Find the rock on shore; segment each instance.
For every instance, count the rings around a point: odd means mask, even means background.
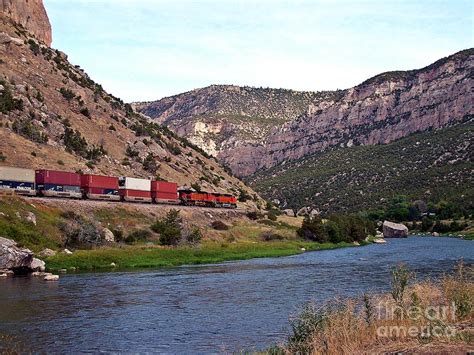
[[[0,238],[0,273],[13,272],[16,274],[23,274],[38,271],[43,272],[45,269],[45,262],[39,259],[33,257],[33,253],[31,250],[19,247],[15,241],[1,237]]]
[[[388,221],[384,221],[383,226],[383,237],[386,238],[406,238],[408,235],[408,229],[405,225]]]

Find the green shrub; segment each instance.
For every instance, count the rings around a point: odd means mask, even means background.
[[[277,233],[270,231],[265,231],[260,234],[260,238],[264,241],[277,241],[285,239],[283,236]]]
[[[62,95],[67,101],[70,101],[76,97],[75,93],[71,90],[67,88],[63,87],[62,86],[59,91]]]
[[[139,156],[139,152],[129,145],[128,145],[126,149],[126,155],[131,158],[137,157]]]
[[[166,146],[169,151],[174,155],[179,155],[181,154],[181,150],[176,144],[172,143],[166,143]]]
[[[34,54],[36,57],[39,53],[40,55],[40,47],[38,43],[32,39],[29,39],[28,42],[30,50],[34,53]]]
[[[3,154],[3,152],[0,152],[0,162],[5,162],[7,158],[6,155]]]
[[[273,212],[275,211],[270,211],[267,216],[268,216],[268,219],[272,221],[277,221],[277,215]]]
[[[250,199],[251,199],[251,196],[243,189],[239,189],[239,194],[238,201],[241,202],[245,202]]]
[[[23,101],[22,99],[17,99],[13,98],[13,95],[11,91],[10,87],[4,80],[0,80],[0,86],[1,84],[4,88],[2,93],[1,91],[0,100],[0,112],[6,114],[10,112],[11,111],[16,110],[23,111],[24,106]]]
[[[191,188],[192,188],[198,192],[201,192],[201,188],[202,189],[199,183],[196,182],[191,184]]]
[[[185,243],[191,245],[195,245],[199,244],[202,240],[203,236],[201,231],[200,228],[196,227],[192,227],[190,231],[186,233],[185,234]]]
[[[171,209],[164,218],[155,222],[151,227],[154,232],[160,234],[160,244],[164,245],[168,245],[175,246],[179,244],[181,240],[182,219],[180,216],[180,211],[175,209]]]
[[[22,120],[19,119],[14,121],[12,125],[12,130],[22,136],[34,142],[42,144],[47,143],[48,139],[47,135],[43,133],[40,129],[33,124],[31,118],[26,118]]]
[[[152,153],[149,153],[143,161],[143,169],[153,174],[155,174],[158,169],[158,165],[155,158]]]
[[[323,224],[322,220],[320,216],[316,216],[312,217],[307,216],[304,220],[300,229],[298,229],[297,234],[301,237],[305,239],[321,243],[328,241],[328,236]]]
[[[92,221],[72,211],[63,212],[61,216],[67,220],[60,224],[60,228],[65,238],[65,245],[80,248],[89,248],[93,246],[102,244],[103,242],[99,227]]]
[[[83,107],[80,111],[81,114],[88,118],[91,118],[91,115],[89,110],[86,106],[84,109]]]
[[[128,234],[126,238],[125,237],[125,242],[128,244],[133,244],[146,241],[152,236],[151,232],[147,229],[137,229]]]
[[[262,213],[261,213],[257,211],[250,211],[246,213],[246,215],[249,219],[254,220],[255,220],[259,219],[263,217]]]

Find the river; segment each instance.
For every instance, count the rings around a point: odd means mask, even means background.
[[[0,280],[0,333],[7,336],[0,345],[0,350],[15,349],[21,352],[131,352],[198,353],[263,349],[285,337],[289,317],[307,300],[323,301],[336,296],[355,296],[367,291],[384,291],[389,287],[390,269],[398,263],[405,262],[419,279],[439,276],[450,270],[462,256],[467,264],[474,263],[474,242],[451,238],[411,237],[407,239],[393,239],[382,245],[311,252],[289,257],[232,262],[215,265],[184,267],[169,269],[108,273],[83,273],[63,275],[58,283],[49,283],[28,277]]]

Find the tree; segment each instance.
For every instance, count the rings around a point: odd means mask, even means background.
[[[146,157],[143,162],[143,168],[147,171],[154,174],[158,170],[158,166],[156,162],[155,158],[152,153],[149,153]]]
[[[300,229],[297,230],[298,235],[303,238],[309,240],[322,243],[327,241],[328,237],[327,233],[325,229],[320,216],[311,217],[307,216],[304,220]]]
[[[180,211],[175,209],[171,209],[167,214],[164,219],[158,220],[150,228],[155,232],[160,234],[159,242],[163,245],[169,245],[174,246],[178,245],[181,240],[182,220],[180,216]]]

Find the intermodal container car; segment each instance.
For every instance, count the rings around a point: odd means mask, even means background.
[[[12,191],[18,194],[27,195],[36,195],[35,182],[35,170],[10,167],[0,167],[0,190],[5,190]]]
[[[158,181],[151,181],[151,190],[152,198],[154,203],[171,203],[175,204],[179,202],[177,190],[177,184],[172,182]]]
[[[81,187],[81,175],[76,173],[60,171],[46,170],[36,170],[35,175],[35,180],[37,193],[42,196],[52,196],[76,198],[82,198]]]
[[[84,198],[92,199],[107,200],[120,201],[119,188],[119,182],[118,177],[104,176],[89,174],[82,174],[81,177],[81,187],[82,193]]]
[[[151,180],[145,179],[134,178],[126,177],[119,177],[119,192],[121,200],[126,201],[130,201],[145,202],[152,203],[151,188]]]

